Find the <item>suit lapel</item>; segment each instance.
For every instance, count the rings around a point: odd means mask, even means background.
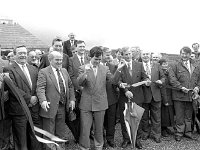
[[[33,85],[34,77],[34,69],[33,71],[32,66],[31,68],[29,64],[27,64],[27,67],[30,75],[32,86],[31,88],[33,89]]]
[[[101,65],[99,65],[97,69],[97,74],[95,82],[97,85],[100,81],[101,74],[103,73],[103,70]]]
[[[52,69],[50,65],[49,68],[49,76],[54,84],[58,92],[60,93],[59,90],[56,78]]]
[[[74,58],[74,65],[77,66],[78,66],[78,69],[80,65],[81,67],[81,64],[79,60],[77,55],[75,55]]]
[[[61,72],[63,77],[65,81],[65,86],[66,90],[65,88],[66,91],[64,92],[67,92],[68,83],[68,79],[66,74],[64,74],[63,68],[61,68]]]
[[[14,67],[16,71],[24,82],[26,83],[24,84],[28,84],[27,85],[31,90],[31,88],[28,82],[26,77],[21,69],[17,63],[16,64],[15,62]]]

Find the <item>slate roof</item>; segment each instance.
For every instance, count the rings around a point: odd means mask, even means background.
[[[15,48],[15,47],[20,45],[24,45],[28,48],[31,48],[44,49],[49,47],[40,40],[28,31],[18,24],[16,23],[0,23],[0,44],[2,49],[11,49]]]

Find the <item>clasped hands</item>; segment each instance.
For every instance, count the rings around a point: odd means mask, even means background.
[[[192,90],[185,87],[182,87],[181,90],[185,93],[187,93]],[[195,87],[192,91],[194,92],[192,93],[198,94],[199,92],[199,87]]]

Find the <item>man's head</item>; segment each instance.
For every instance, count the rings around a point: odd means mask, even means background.
[[[110,62],[111,60],[111,55],[112,57],[111,52],[111,50],[109,48],[105,47],[102,48],[103,52],[103,57],[102,58],[104,62]]]
[[[195,58],[195,54],[193,52],[190,57],[193,61]]]
[[[29,51],[28,54],[28,63],[32,65],[33,64],[37,65],[38,61],[36,52],[32,50],[33,51]]]
[[[58,37],[54,39],[53,39],[52,43],[53,51],[63,52],[63,46],[62,39]]]
[[[165,71],[168,67],[168,63],[166,59],[161,59],[157,62],[160,64]]]
[[[190,58],[192,52],[190,48],[188,47],[183,47],[180,51],[180,55],[182,60],[184,61],[188,61]]]
[[[192,43],[192,47],[194,51],[194,52],[198,52],[199,46],[199,44],[198,43],[194,43],[193,45]]]
[[[40,59],[42,55],[42,51],[40,49],[36,49],[35,52],[37,56],[37,58],[39,58]]]
[[[15,61],[14,54],[15,53],[12,52],[8,53],[7,57],[10,63],[13,63]]]
[[[122,53],[121,49],[117,49],[116,52],[116,58],[120,61],[122,57]]]
[[[70,33],[68,36],[70,40],[74,40],[75,38],[75,34],[74,33]]]
[[[163,56],[159,53],[153,53],[152,56],[152,61],[154,62],[158,62],[162,57]]]
[[[90,51],[90,56],[92,65],[97,66],[98,66],[102,59],[102,57],[103,51],[102,53],[102,48],[98,46],[93,47]]]
[[[26,46],[22,45],[21,46],[17,46],[13,51],[15,58],[16,62],[19,64],[24,65],[27,61],[27,51]]]
[[[78,55],[83,55],[85,52],[85,46],[86,46],[84,41],[80,40],[78,42],[77,40],[77,44],[76,42],[77,46],[76,48]]]
[[[122,57],[126,60],[124,61],[130,62],[132,59],[132,53],[130,48],[128,47],[124,48],[122,50]]]
[[[49,53],[48,58],[51,66],[52,66],[57,69],[58,69],[62,68],[62,64],[63,56],[60,52],[56,51],[52,51],[54,52]]]
[[[141,54],[141,58],[143,62],[148,63],[150,60],[151,56],[151,52],[146,50],[143,50]]]

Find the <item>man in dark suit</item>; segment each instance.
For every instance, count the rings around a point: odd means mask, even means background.
[[[147,86],[143,87],[144,96],[145,100],[143,104],[143,108],[145,109],[142,120],[143,128],[143,139],[146,140],[150,135],[151,132],[151,136],[157,144],[161,142],[161,97],[161,93],[160,89],[165,80],[165,76],[158,63],[151,63],[150,59],[151,55],[151,53],[147,51],[142,51],[141,57],[142,59],[143,66],[145,70],[146,73],[151,81],[151,82],[150,86]],[[149,122],[151,119],[151,128]]]
[[[116,115],[117,101],[118,101],[117,97],[117,93],[116,88],[117,90],[117,85],[111,84],[113,83],[108,82],[106,85],[107,98],[108,102],[108,108],[105,113],[104,121],[104,125],[106,132],[105,136],[106,142],[104,139],[104,144],[107,148],[108,145],[112,147],[115,147],[114,141],[115,127]],[[117,68],[117,65],[115,65],[110,61],[112,61],[110,57],[111,57],[111,50],[108,48],[104,47],[103,50],[103,56],[101,64],[105,66],[108,66],[109,70],[110,70],[111,74],[114,74]]]
[[[42,119],[42,125],[43,129],[63,139],[67,138],[66,137],[65,132],[65,112],[68,111],[70,106],[72,110],[75,108],[75,102],[74,89],[71,81],[67,71],[65,68],[62,68],[62,61],[63,57],[62,54],[56,51],[52,51],[49,55],[50,66],[40,70],[38,75],[37,88],[37,95],[39,99],[41,107],[40,111],[40,115]],[[62,149],[63,150],[64,150],[66,145],[62,144],[60,145]],[[52,149],[56,145],[51,145]],[[50,149],[47,146],[46,149]]]
[[[98,150],[102,150],[103,146],[103,126],[105,110],[108,108],[108,105],[106,89],[106,83],[109,82],[115,83],[118,82],[120,69],[125,65],[121,63],[118,67],[117,71],[115,72],[114,76],[110,73],[109,68],[106,66],[101,65],[100,62],[102,58],[102,51],[101,47],[93,47],[90,51],[90,55],[91,59],[89,64],[84,65],[80,67],[79,72],[78,81],[79,85],[84,87],[83,88],[80,103],[79,105],[81,117],[81,128],[79,142],[80,148],[83,150],[87,149],[86,150],[90,148],[90,141],[89,137],[90,133],[90,129],[92,125],[93,122],[94,124],[94,144],[96,149]]]
[[[191,139],[195,139],[192,135],[191,125],[193,108],[192,103],[192,92],[197,93],[199,92],[200,82],[200,66],[192,60],[190,60],[190,56],[192,52],[190,48],[188,47],[183,47],[180,51],[181,61],[176,62],[172,67],[172,70],[169,75],[170,82],[173,87],[177,88],[177,90],[173,90],[172,93],[172,98],[174,102],[174,107],[176,116],[176,120],[175,127],[176,128],[175,139],[177,141],[181,141],[182,137],[183,136],[184,136]]]
[[[74,56],[69,58],[69,74],[71,79],[74,86],[75,93],[76,99],[76,104],[78,105],[80,101],[82,89],[82,87],[78,85],[78,81],[77,81],[79,69],[79,67],[89,62],[89,61],[86,55],[85,54],[85,42],[80,40],[81,41],[77,41],[77,52]],[[67,113],[66,116],[66,122],[68,122],[68,126],[72,133],[77,143],[79,139],[80,129],[80,112],[78,107],[75,108],[76,116],[76,120],[72,121],[69,120],[68,115]]]
[[[123,112],[125,108],[125,102],[127,102],[129,98],[130,100],[141,106],[143,106],[142,105],[144,101],[144,95],[143,91],[142,86],[139,86],[139,87],[121,88],[120,89],[119,105],[120,111],[120,120],[123,138],[122,148],[126,148],[129,143],[130,145],[130,141],[129,136],[126,130],[126,124],[125,126],[124,116]],[[120,81],[121,83],[125,83],[131,85],[135,83],[140,82],[146,80],[148,80],[148,76],[145,73],[142,63],[132,60],[132,53],[130,48],[125,48],[127,49],[123,49],[122,53],[122,57],[125,59],[126,63],[127,64],[123,67],[121,75],[121,79]],[[143,148],[142,147],[140,140],[141,140],[142,130],[141,124],[140,123],[137,134],[136,147],[139,149]]]
[[[67,54],[69,57],[73,57],[72,49],[73,47],[77,47],[77,40],[75,40],[75,35],[72,33],[71,33],[68,35],[69,39],[70,40],[64,41],[63,46],[63,53]]]
[[[38,73],[36,68],[32,66],[27,64],[27,50],[25,46],[17,46],[13,51],[16,60],[13,64],[8,67],[4,68],[4,72],[8,72],[10,77],[15,85],[17,86],[21,94],[25,100],[28,107],[29,107],[34,123],[36,123],[36,127],[39,123],[38,111],[39,107],[38,100],[36,94],[36,89],[37,75]],[[15,149],[25,150],[30,149],[41,149],[41,145],[40,144],[34,137],[30,137],[27,125],[28,119],[27,121],[26,115],[23,110],[16,98],[11,96],[10,94],[9,103],[9,108],[8,113],[11,117],[12,121],[13,134],[14,138]],[[31,143],[27,144],[27,139],[31,139]]]
[[[66,68],[64,69],[68,70],[69,64],[69,57],[65,54],[63,52],[63,46],[62,39],[57,37],[58,38],[53,39],[52,43],[53,51],[57,51],[61,53],[63,55],[62,68]],[[50,63],[48,59],[48,55],[49,53],[45,54],[43,54],[40,61],[39,69],[41,69],[46,67],[50,65]]]

